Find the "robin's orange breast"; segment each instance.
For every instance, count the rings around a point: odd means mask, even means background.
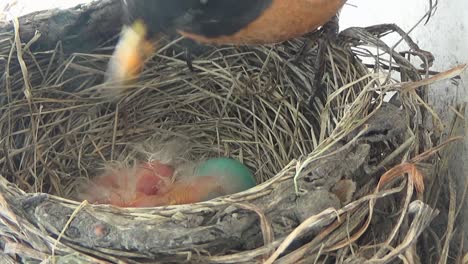
[[[275,43],[303,35],[313,31],[327,22],[339,11],[347,0],[272,0],[272,3],[266,8],[251,22],[233,34],[229,34],[212,37],[203,35],[203,32],[199,33],[193,33],[189,31],[177,30],[180,34],[199,42],[214,44],[258,44]]]

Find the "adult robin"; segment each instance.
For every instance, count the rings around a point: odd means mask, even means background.
[[[158,39],[164,34],[170,34],[176,32],[199,43],[220,45],[224,44],[245,45],[278,43],[314,31],[332,18],[346,2],[346,0],[122,0],[125,24],[122,34],[108,67],[107,76],[107,81],[121,83],[133,79],[138,76],[147,58],[155,51]]]

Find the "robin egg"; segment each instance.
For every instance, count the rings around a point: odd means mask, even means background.
[[[255,186],[256,184],[254,176],[251,172],[245,165],[238,161],[234,159],[228,158],[213,158],[205,161],[200,164],[195,170],[195,176],[212,176],[219,177],[220,183],[225,191],[224,195],[225,194],[230,194],[240,192],[246,190]]]

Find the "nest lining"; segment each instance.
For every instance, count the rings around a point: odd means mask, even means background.
[[[68,58],[58,51],[33,53],[27,50],[24,56],[17,57],[9,51],[14,47],[12,35],[5,34],[2,50],[9,61],[24,60],[28,66],[27,75],[16,62],[8,64],[9,79],[5,79],[0,124],[2,130],[4,155],[0,160],[3,174],[10,183],[2,179],[1,184],[7,206],[2,215],[13,224],[4,235],[24,242],[27,238],[17,232],[15,226],[28,230],[27,237],[33,238],[27,247],[33,250],[20,254],[12,249],[10,239],[1,242],[14,252],[26,258],[43,259],[53,256],[62,261],[72,257],[85,262],[100,259],[115,262],[119,259],[128,262],[157,258],[163,261],[180,261],[184,259],[195,261],[225,263],[258,261],[262,259],[281,257],[281,262],[289,263],[298,258],[305,262],[317,258],[324,262],[331,254],[339,252],[343,259],[363,260],[348,249],[337,251],[342,240],[348,236],[348,230],[357,230],[369,212],[367,202],[377,183],[375,175],[381,175],[383,167],[395,165],[407,157],[416,156],[418,148],[427,149],[432,146],[418,146],[420,107],[415,103],[422,101],[417,94],[400,94],[399,98],[406,111],[392,117],[382,115],[383,95],[390,90],[398,90],[399,83],[393,81],[381,83],[383,69],[371,74],[348,47],[360,47],[360,41],[386,46],[378,41],[379,31],[352,29],[361,34],[346,45],[325,44],[326,64],[318,91],[316,80],[318,46],[309,46],[300,58],[295,57],[309,40],[301,38],[273,46],[208,49],[194,61],[195,73],[190,72],[181,58],[183,50],[173,41],[150,61],[141,81],[129,88],[119,101],[109,98],[103,86],[99,85],[108,56],[92,54],[76,54]],[[146,209],[121,209],[104,206],[93,206],[36,192],[70,197],[81,179],[95,176],[102,161],[117,160],[130,162],[136,158],[146,158],[153,148],[134,148],[138,145],[149,146],[175,138],[190,147],[179,162],[221,155],[236,157],[254,170],[259,183],[266,182],[245,192],[198,204]],[[307,181],[324,171],[329,180],[324,186],[333,186],[345,175],[357,182],[357,192],[335,206],[348,205],[337,211],[323,210],[335,201],[324,200],[325,208],[313,208],[304,201],[320,201],[328,192],[313,192]],[[379,208],[390,214],[395,208],[411,209],[417,212],[408,230],[415,233],[400,238],[412,244],[437,212],[421,202],[409,203],[410,192],[403,206],[397,198],[387,199]],[[402,79],[420,80],[420,76],[411,64],[397,53],[391,56],[399,63]],[[404,181],[397,186],[375,194],[378,199],[414,186]],[[296,193],[302,193],[306,216],[298,220]],[[401,226],[390,220],[378,240],[384,241],[386,236]],[[335,229],[324,229],[320,240],[310,236],[334,220]],[[370,235],[362,238],[360,254],[367,255],[365,245],[377,238]],[[285,251],[292,239],[305,239],[302,246]],[[141,239],[145,232],[157,232],[156,238]],[[388,258],[404,249],[383,250]],[[23,89],[24,81],[31,84],[30,97]],[[375,223],[369,229],[378,231],[381,226]],[[349,217],[344,224],[336,215]],[[382,136],[381,129],[394,133]],[[367,175],[360,179],[354,177],[358,174]],[[371,129],[362,129],[367,122]],[[325,246],[327,253],[318,253]],[[307,218],[321,211],[315,218]],[[121,245],[117,240],[128,240]]]

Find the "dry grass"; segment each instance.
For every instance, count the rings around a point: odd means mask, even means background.
[[[196,72],[190,72],[182,58],[182,50],[176,41],[169,42],[149,62],[141,80],[127,87],[123,96],[110,97],[108,87],[101,84],[108,54],[74,54],[68,57],[61,52],[60,45],[54,50],[36,53],[29,49],[31,42],[24,44],[16,31],[0,36],[0,57],[5,65],[0,98],[0,166],[1,170],[0,185],[0,244],[5,250],[4,263],[14,262],[15,256],[24,260],[66,261],[71,259],[85,263],[101,261],[139,263],[156,256],[162,261],[180,261],[186,258],[193,261],[220,263],[263,262],[274,263],[386,263],[399,259],[406,263],[416,263],[421,258],[446,262],[457,216],[452,184],[449,184],[450,205],[444,244],[439,248],[428,247],[431,222],[438,213],[432,194],[443,192],[447,185],[435,184],[444,165],[425,169],[437,151],[457,138],[433,143],[419,126],[427,113],[436,117],[425,102],[424,87],[432,82],[459,74],[464,67],[423,80],[419,70],[408,59],[397,53],[379,39],[392,29],[385,26],[365,29],[350,29],[342,33],[337,43],[323,43],[325,57],[324,76],[316,83],[318,45],[307,46],[300,57],[295,57],[310,39],[300,38],[276,46],[208,48],[193,63]],[[184,154],[169,160],[178,163],[220,155],[238,158],[254,171],[259,185],[245,192],[198,204],[141,209],[121,209],[104,206],[95,206],[70,200],[80,182],[98,173],[104,162],[115,160],[129,163],[136,159],[145,159],[166,143],[175,141]],[[259,206],[262,200],[286,183],[290,191],[299,196],[312,191],[299,185],[304,170],[358,143],[367,133],[366,126],[384,102],[384,94],[394,91],[408,119],[404,123],[407,129],[399,145],[390,144],[368,163],[372,177],[360,185],[352,200],[341,208],[327,209],[297,224],[283,236],[279,237],[270,217],[276,213]],[[246,249],[210,250],[210,246],[195,244],[189,249],[150,252],[128,251],[113,247],[103,248],[88,247],[69,238],[68,231],[85,212],[101,219],[113,219],[116,226],[126,226],[128,219],[165,223],[190,215],[204,215],[213,211],[212,219],[221,219],[223,210],[235,206],[258,215],[258,226],[263,238],[261,245]],[[68,210],[60,229],[54,229],[54,223],[35,222],[26,216],[31,212],[18,205],[18,201],[31,204],[40,203],[41,198]],[[357,58],[373,58],[375,67],[370,69]],[[372,55],[376,47],[388,55]],[[419,52],[419,57],[431,59],[427,53]],[[299,240],[302,244],[291,249],[290,245]],[[49,193],[49,197],[32,193]],[[431,181],[430,189],[424,186]]]

